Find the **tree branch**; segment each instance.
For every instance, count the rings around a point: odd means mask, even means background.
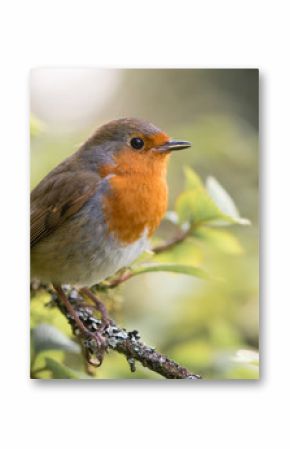
[[[66,286],[65,291],[66,295],[78,316],[88,331],[87,335],[82,335],[73,318],[53,290],[46,288],[52,296],[53,303],[58,307],[62,314],[66,317],[72,328],[73,333],[77,336],[82,346],[87,362],[95,366],[100,366],[106,352],[113,350],[125,355],[127,359],[132,372],[136,371],[135,361],[139,362],[145,367],[155,372],[168,379],[201,379],[199,375],[193,373],[141,341],[138,331],[135,330],[131,331],[121,328],[112,320],[105,322],[103,320],[96,318],[96,311],[95,306],[83,298],[76,289]],[[100,348],[100,338],[102,342],[102,346]]]
[[[109,347],[125,355],[130,365],[131,371],[135,371],[135,360],[140,362],[145,367],[155,372],[168,379],[200,379],[200,376],[192,373],[190,371],[158,352],[153,348],[147,346],[139,340],[139,335],[137,331],[128,332],[124,329],[120,329],[113,323],[106,331],[108,338],[108,343]]]
[[[129,331],[120,327],[111,319],[107,322],[96,318],[95,315],[96,307],[84,300],[77,290],[68,286],[65,287],[66,293],[80,320],[84,325],[88,331],[88,335],[83,335],[77,325],[74,319],[69,313],[54,291],[42,284],[35,287],[45,288],[52,296],[53,302],[65,316],[71,325],[73,333],[77,336],[82,346],[84,355],[88,363],[95,366],[100,366],[107,351],[113,350],[125,355],[132,372],[136,371],[135,361],[137,361],[150,370],[155,372],[168,379],[201,379],[201,376],[193,373],[141,341],[137,330]],[[124,270],[115,278],[109,281],[96,286],[95,290],[102,290],[113,289],[134,276],[134,274],[129,268]],[[185,230],[167,243],[157,246],[151,250],[156,254],[159,254],[172,248],[185,240],[190,233],[190,230]]]
[[[171,240],[170,241],[158,246],[155,247],[151,250],[156,254],[158,254],[168,250],[180,243],[184,241],[191,233],[192,232],[191,228],[187,230],[182,232],[176,236],[176,237]]]

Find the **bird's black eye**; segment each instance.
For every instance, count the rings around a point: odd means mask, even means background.
[[[131,139],[130,143],[133,148],[138,150],[142,148],[143,148],[144,144],[144,142],[141,138],[135,137]]]

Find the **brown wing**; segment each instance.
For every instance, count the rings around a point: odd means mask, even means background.
[[[41,240],[49,235],[56,229],[66,220],[80,210],[83,205],[87,202],[96,191],[99,183],[99,178],[97,174],[89,171],[56,171],[49,174],[31,193],[31,247]]]

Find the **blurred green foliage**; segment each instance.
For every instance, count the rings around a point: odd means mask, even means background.
[[[186,237],[183,242],[156,255],[154,252],[146,254],[130,267],[132,277],[146,273],[163,272],[177,273],[202,279],[210,280],[211,276],[199,265],[204,265],[204,258],[193,259],[198,265],[193,265],[188,262],[188,255],[195,254],[195,242],[202,241],[207,245],[212,246],[218,241],[217,249],[232,254],[242,254],[242,249],[238,241],[232,233],[218,228],[230,224],[249,224],[248,220],[240,218],[238,210],[229,195],[216,180],[211,179],[211,188],[207,190],[198,176],[191,168],[185,167],[186,190],[179,195],[176,202],[176,212],[170,211],[166,217],[177,226],[180,232],[186,228]],[[55,378],[64,378],[79,379],[88,377],[77,364],[78,370],[73,369],[56,358],[48,357],[42,354],[51,351],[59,350],[64,357],[66,353],[79,353],[79,362],[83,361],[79,350],[76,350],[76,344],[59,332],[52,324],[54,319],[49,326],[41,325],[42,315],[39,309],[41,303],[37,297],[37,306],[32,307],[32,331],[33,355],[32,368],[34,372],[39,373],[47,372]],[[173,355],[181,363],[195,370],[204,371],[208,377],[207,371],[214,355],[214,348],[210,348],[204,341],[197,337],[189,341],[179,343],[175,342],[172,349]],[[249,357],[244,356],[242,360],[232,354],[224,357],[222,366],[224,377],[240,377],[242,372],[243,378],[255,378],[258,374],[257,364],[251,363],[253,351],[243,351]],[[222,323],[221,319],[211,324],[210,330],[218,350],[219,345],[231,348],[233,344],[238,345],[241,341],[235,328],[229,323]],[[44,370],[38,371],[37,361],[40,354]],[[224,279],[213,279],[218,289],[219,283],[226,283]],[[176,327],[177,341],[182,337],[182,333]],[[102,367],[96,372],[101,375]],[[180,252],[177,258],[175,252]]]
[[[170,191],[169,211],[151,245],[160,245],[173,237],[177,231],[190,231],[185,241],[165,252],[154,255],[146,253],[131,267],[136,275],[112,292],[105,300],[117,322],[128,329],[138,329],[144,341],[207,379],[255,379],[259,378],[258,361],[259,331],[258,288],[258,197],[257,174],[258,170],[257,93],[257,75],[251,71],[184,71],[123,71],[119,90],[107,106],[106,119],[118,116],[143,116],[161,125],[175,137],[193,141],[193,149],[172,156],[168,176]],[[39,294],[31,300],[32,358],[33,371],[41,378],[88,378],[83,368],[82,355],[72,343],[70,327],[56,308],[48,307],[49,295]],[[77,148],[76,142],[84,140],[90,132],[87,128],[69,133],[57,133],[45,122],[45,126],[32,124],[31,183],[32,187],[54,166]],[[115,353],[109,353],[92,378],[107,379],[130,378],[160,379],[159,375],[152,373],[138,365],[136,373],[131,373],[124,357]],[[180,114],[168,109],[166,102],[175,105]],[[150,101],[154,98],[158,107],[150,110]],[[241,218],[236,203],[246,218]],[[139,102],[134,110],[132,99]],[[168,120],[170,130],[165,128]],[[101,120],[96,113],[96,122]]]

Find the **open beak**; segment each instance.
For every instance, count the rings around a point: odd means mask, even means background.
[[[155,149],[159,152],[162,153],[164,152],[182,150],[191,147],[191,143],[187,141],[183,141],[171,140],[162,145]]]

